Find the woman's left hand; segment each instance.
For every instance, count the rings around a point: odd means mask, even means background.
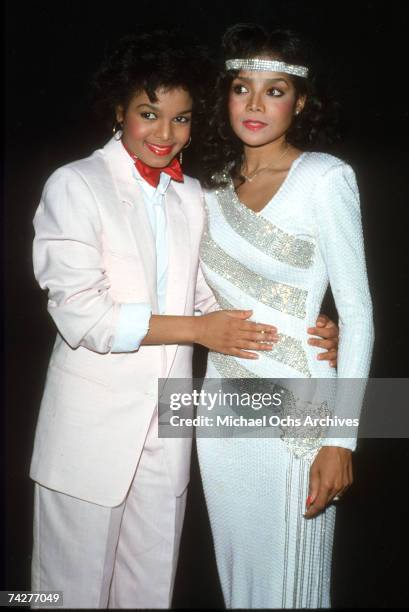
[[[307,510],[304,515],[305,518],[312,518],[324,510],[327,505],[337,496],[341,497],[346,490],[350,487],[353,481],[352,458],[352,451],[345,448],[333,446],[322,446],[310,468],[309,489],[309,493],[306,503]]]
[[[316,327],[312,327],[307,329],[308,334],[319,337],[308,338],[308,344],[325,349],[325,351],[317,354],[317,359],[322,360],[328,360],[331,367],[336,367],[337,363],[339,334],[339,327],[329,317],[321,313],[316,320]]]

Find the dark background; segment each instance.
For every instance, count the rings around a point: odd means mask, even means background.
[[[138,25],[182,25],[215,46],[226,26],[241,21],[269,22],[294,26],[310,34],[329,63],[332,87],[344,110],[345,139],[331,151],[350,162],[356,171],[361,193],[369,279],[374,303],[376,338],[372,377],[408,377],[407,324],[409,302],[406,211],[409,203],[408,128],[409,124],[408,45],[409,20],[406,2],[245,1],[241,2],[136,0],[132,2],[60,1],[5,2],[6,66],[6,191],[4,215],[5,339],[4,361],[6,376],[2,456],[5,460],[5,507],[2,590],[29,589],[32,507],[32,485],[27,476],[37,415],[48,361],[55,332],[46,312],[46,298],[33,280],[31,258],[32,220],[46,178],[60,165],[87,155],[104,144],[112,135],[97,123],[89,107],[89,81],[109,43]],[[335,607],[404,607],[408,600],[408,488],[409,440],[361,440],[354,459],[355,479],[353,488],[339,505],[334,551],[333,602]],[[175,607],[222,607],[222,603],[195,454],[174,602]]]

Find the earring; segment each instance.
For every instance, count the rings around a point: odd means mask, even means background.
[[[116,140],[120,140],[122,135],[123,122],[121,122],[115,121],[113,126],[112,131],[113,135]],[[119,133],[118,137],[117,134],[117,133]]]
[[[183,158],[183,153],[181,149],[179,156],[179,162],[182,166]],[[191,142],[191,137],[190,135],[188,142],[183,148],[184,149],[188,148],[190,146]]]

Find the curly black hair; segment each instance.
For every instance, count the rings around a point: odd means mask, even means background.
[[[307,149],[317,144],[321,146],[335,141],[338,136],[338,106],[335,101],[318,94],[318,79],[314,69],[316,61],[311,43],[302,39],[301,35],[292,30],[276,29],[269,31],[260,25],[252,24],[235,24],[226,31],[222,40],[222,55],[212,101],[208,102],[210,112],[208,121],[205,125],[202,143],[202,164],[200,179],[205,187],[211,188],[223,184],[222,171],[229,167],[233,177],[239,177],[243,151],[243,144],[234,133],[230,125],[228,113],[228,97],[232,81],[238,76],[239,70],[225,70],[224,66],[227,59],[238,58],[253,58],[260,55],[267,56],[293,64],[309,67],[309,78],[289,75],[295,87],[297,97],[306,95],[306,102],[302,112],[295,116],[292,124],[286,134],[286,138],[289,143],[302,149]]]
[[[157,101],[156,91],[162,88],[166,90],[180,88],[187,90],[192,97],[194,109],[192,127],[192,132],[198,130],[199,118],[203,116],[203,106],[205,99],[205,94],[211,80],[215,78],[214,63],[206,47],[176,28],[170,30],[156,29],[125,35],[108,51],[104,60],[94,76],[92,83],[93,88],[92,101],[97,113],[111,129],[115,122],[115,110],[120,105],[125,111],[134,94],[145,91],[152,103]]]

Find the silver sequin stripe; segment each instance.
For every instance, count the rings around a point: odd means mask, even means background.
[[[216,190],[215,194],[221,207],[222,212],[226,220],[235,232],[250,243],[254,247],[271,257],[283,263],[304,269],[312,267],[315,247],[313,243],[296,237],[287,233],[269,221],[264,217],[255,213],[239,202],[230,180],[227,186]],[[227,181],[230,177],[224,176]]]
[[[305,428],[299,427],[295,436],[291,436],[291,429],[280,425],[280,439],[285,443],[292,454],[298,458],[307,458],[321,446],[321,431],[314,432],[311,428]],[[209,359],[219,373],[221,378],[227,379],[260,379],[262,378],[239,363],[235,358],[231,356],[213,352],[209,352]],[[274,389],[271,390],[271,394],[278,391],[282,397],[283,417],[289,416],[294,418],[296,407],[296,401],[291,390],[285,388],[280,385],[273,384]],[[248,380],[241,387],[242,392],[253,392],[252,387]],[[320,410],[320,406],[317,407],[318,412],[314,411],[312,404],[309,412],[310,416],[322,416]],[[235,385],[240,392],[240,385],[238,380],[236,380]],[[315,437],[307,437],[310,432],[316,433]],[[258,390],[254,388],[254,393]]]
[[[279,340],[273,346],[272,350],[270,351],[263,352],[262,355],[273,360],[289,366],[299,372],[310,378],[311,374],[308,365],[307,357],[302,345],[301,341],[291,336],[279,332],[278,336]],[[235,307],[218,292],[215,290],[213,291],[217,301],[222,309],[233,310]]]
[[[254,378],[258,379],[262,377],[249,370],[236,361],[234,357],[223,355],[219,353],[209,352],[209,358],[223,379],[224,378],[228,379],[249,378]]]
[[[228,254],[213,241],[206,229],[202,238],[200,249],[200,256],[202,260],[208,267],[254,299],[281,312],[304,319],[306,315],[306,307],[307,291],[302,289],[268,279],[252,271]]]

